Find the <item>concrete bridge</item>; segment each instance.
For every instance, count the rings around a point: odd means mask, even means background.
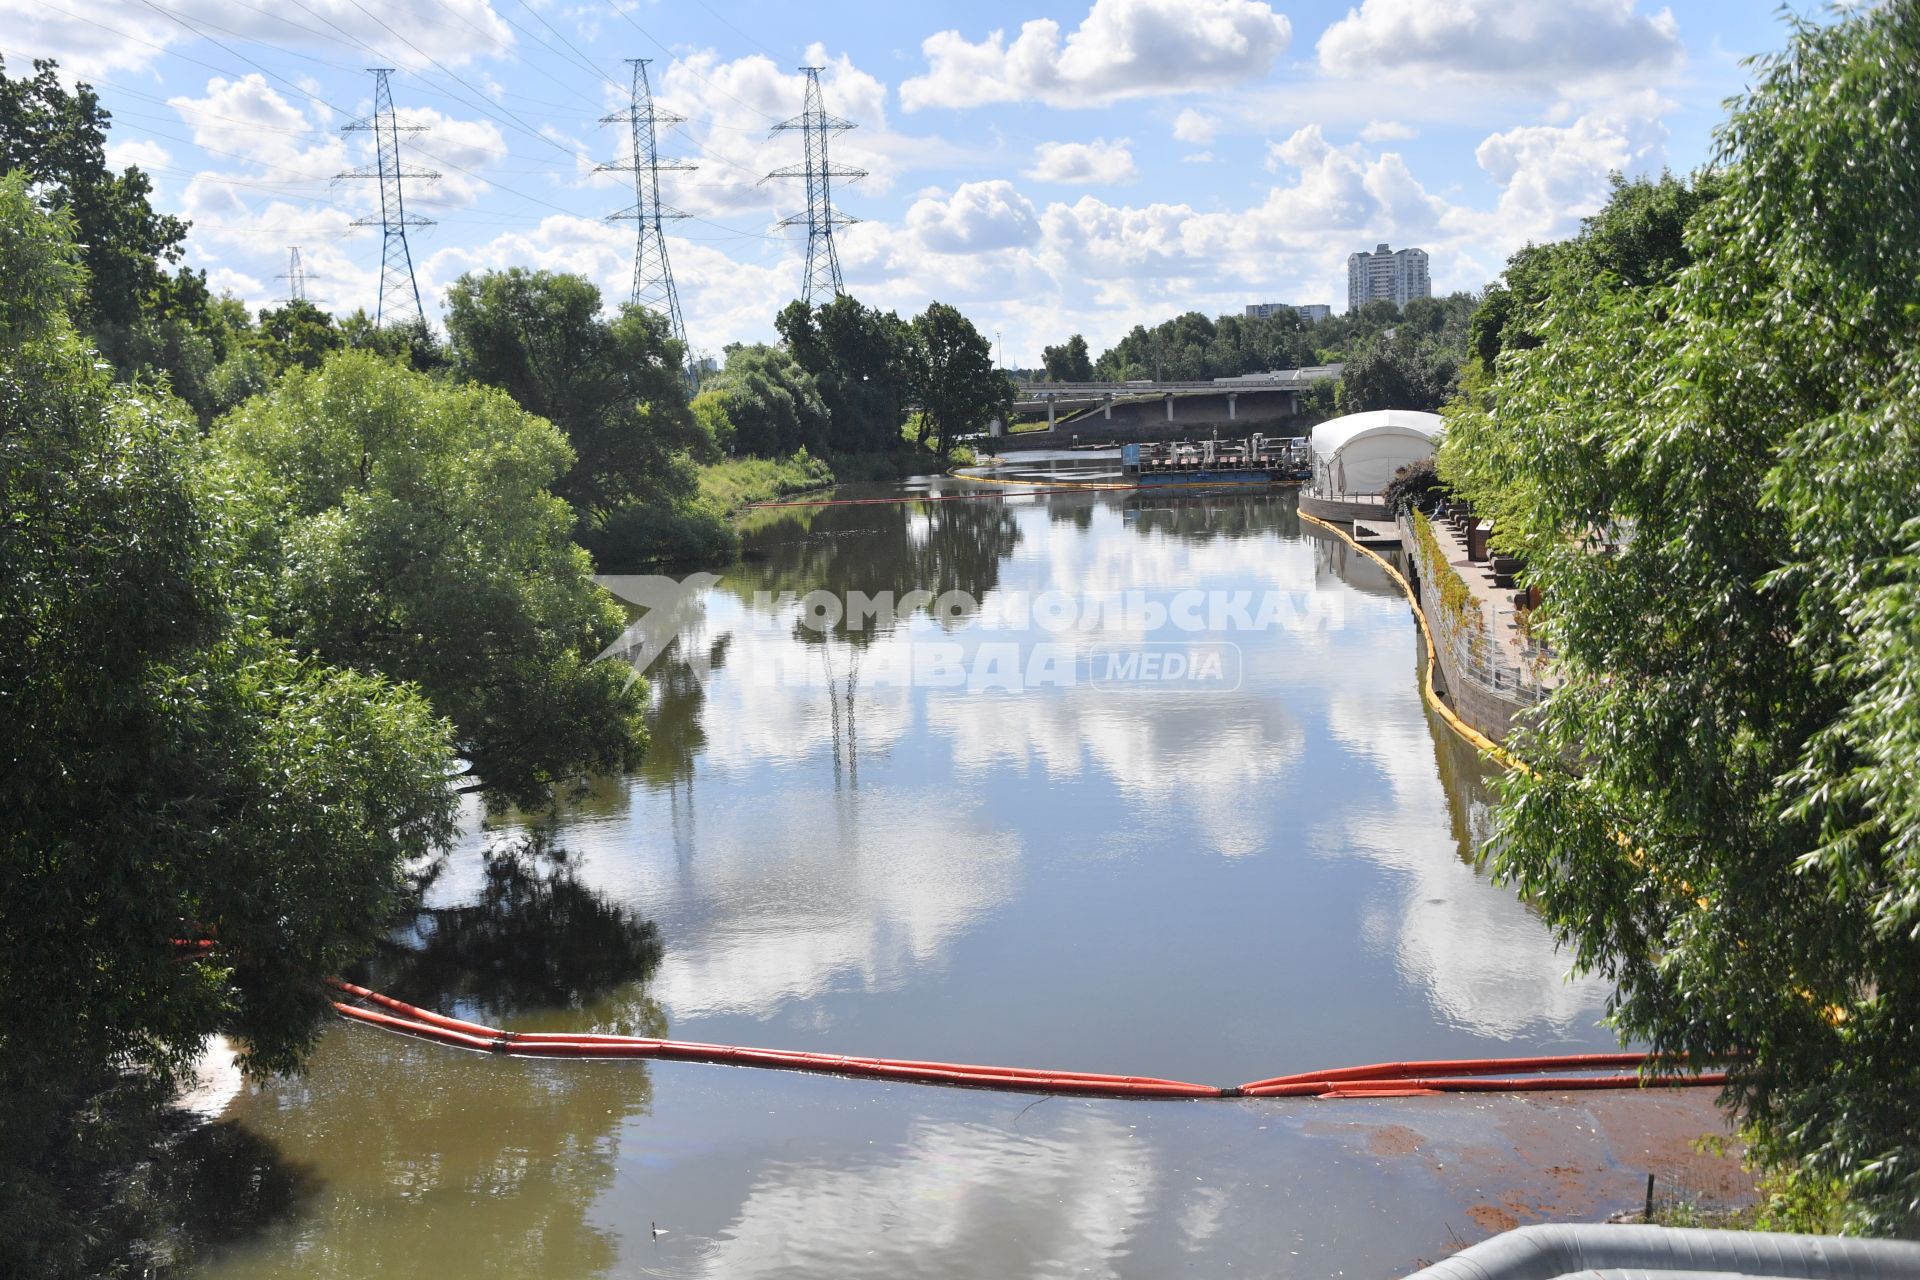
[[[1073,412],[1099,408],[1102,421],[1112,421],[1115,404],[1129,407],[1136,421],[1146,417],[1141,408],[1157,403],[1164,406],[1165,421],[1176,422],[1176,402],[1200,399],[1208,411],[1203,415],[1207,422],[1223,421],[1217,409],[1224,403],[1226,422],[1238,421],[1243,396],[1258,404],[1259,412],[1253,416],[1264,422],[1292,416],[1298,411],[1298,394],[1314,383],[1339,377],[1343,365],[1333,364],[1207,380],[1064,383],[1031,383],[1018,386],[1013,404],[1015,413],[1026,417],[1046,413],[1049,431],[1056,427],[1061,410]]]

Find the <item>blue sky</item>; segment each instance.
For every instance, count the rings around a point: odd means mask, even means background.
[[[0,0],[0,49],[13,76],[48,55],[95,85],[114,116],[110,156],[154,175],[158,206],[191,218],[190,261],[256,308],[283,294],[288,245],[301,244],[313,300],[341,312],[375,303],[380,236],[347,225],[376,207],[375,184],[330,179],[371,159],[366,135],[339,131],[371,106],[370,65],[388,65],[402,120],[430,127],[403,140],[407,160],[444,176],[409,186],[409,205],[437,222],[413,234],[412,249],[429,312],[462,271],[516,264],[582,272],[620,301],[631,284],[633,225],[602,220],[632,200],[625,175],[592,172],[621,151],[623,132],[595,121],[624,104],[628,58],[646,57],[659,103],[686,116],[661,149],[700,168],[663,177],[665,201],[693,215],[669,229],[669,252],[695,349],[771,337],[771,315],[799,290],[803,237],[771,225],[805,206],[799,183],[758,183],[765,171],[800,160],[798,135],[767,132],[801,107],[803,62],[820,64],[828,109],[860,126],[833,139],[835,158],[871,174],[836,191],[838,205],[861,222],[838,233],[848,291],[907,314],[938,298],[1002,339],[1008,364],[1038,364],[1040,346],[1083,331],[1097,352],[1132,326],[1194,308],[1215,315],[1264,299],[1344,305],[1345,254],[1383,241],[1428,249],[1435,291],[1481,288],[1520,244],[1565,235],[1603,198],[1607,171],[1686,170],[1707,160],[1724,99],[1746,84],[1741,59],[1785,42],[1773,5],[1748,0],[1650,5],[1640,0],[1095,0],[1078,3],[796,3],[774,0]]]

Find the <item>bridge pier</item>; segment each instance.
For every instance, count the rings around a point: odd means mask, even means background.
[[[1237,416],[1237,393],[1229,393],[1227,397],[1228,411],[1229,421],[1234,420]]]
[[[1174,419],[1174,396],[1169,392],[1165,398],[1166,419],[1171,423]]]
[[[1053,430],[1056,424],[1056,398],[1050,395],[1047,400],[1048,430]]]
[[[1103,419],[1110,421],[1112,417],[1112,411],[1114,400],[1113,394],[1106,394],[1103,399]]]

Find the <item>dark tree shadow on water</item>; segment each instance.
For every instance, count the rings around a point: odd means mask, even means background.
[[[313,1169],[285,1157],[276,1145],[233,1121],[212,1121],[170,1104],[164,1085],[149,1077],[128,1073],[107,1076],[74,1092],[42,1126],[42,1141],[30,1152],[12,1152],[26,1161],[0,1175],[0,1275],[27,1277],[148,1277],[177,1275],[222,1246],[246,1240],[301,1214],[320,1187]]]
[[[210,1123],[173,1105],[165,1082],[126,1075],[75,1086],[58,1106],[0,1096],[0,1277],[150,1277],[184,1275],[216,1255],[230,1255],[247,1275],[359,1275],[512,1269],[583,1276],[604,1273],[618,1257],[618,1235],[588,1221],[588,1209],[613,1178],[619,1125],[651,1107],[651,1078],[644,1063],[505,1061],[348,1026],[322,1038],[306,1075],[267,1081],[228,1118]],[[658,928],[584,883],[565,854],[538,836],[497,846],[485,854],[480,890],[469,903],[410,911],[378,953],[349,976],[416,1004],[528,1029],[542,1024],[663,1037],[667,1022],[645,983],[662,955]],[[446,868],[444,861],[420,873],[423,892]]]
[[[140,1179],[134,1197],[123,1197],[122,1204],[147,1209],[158,1229],[144,1243],[154,1262],[177,1265],[214,1248],[248,1239],[275,1223],[295,1217],[320,1188],[320,1180],[310,1167],[287,1161],[275,1146],[234,1121],[195,1122],[157,1155],[150,1178]]]
[[[657,927],[583,882],[565,852],[538,834],[496,845],[484,854],[483,882],[475,900],[455,906],[415,908],[356,976],[367,985],[422,1007],[493,1022],[546,1011],[591,1011],[596,1031],[627,1025],[633,1034],[659,1034],[663,1018],[644,988],[663,951]],[[438,866],[427,874],[428,883],[442,871]]]

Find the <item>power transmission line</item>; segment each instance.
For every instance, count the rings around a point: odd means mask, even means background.
[[[661,157],[658,152],[657,126],[682,122],[686,117],[655,107],[646,69],[652,59],[627,59],[632,68],[632,88],[628,109],[603,117],[601,123],[628,123],[630,134],[629,158],[599,165],[595,171],[632,172],[636,203],[626,210],[610,215],[608,221],[633,220],[637,225],[631,301],[666,316],[672,336],[682,344],[689,386],[697,386],[697,369],[687,337],[664,239],[663,222],[689,216],[660,202],[659,179],[660,170],[687,171],[697,167],[684,159]]]
[[[431,220],[405,213],[403,178],[438,179],[438,172],[404,169],[400,159],[398,132],[425,132],[425,126],[400,126],[396,120],[388,80],[393,68],[370,68],[376,79],[373,115],[344,126],[342,132],[369,131],[375,133],[377,165],[343,172],[336,179],[375,178],[380,182],[380,218],[364,217],[353,222],[354,226],[380,226],[383,234],[383,254],[380,289],[375,315],[376,328],[386,323],[391,311],[424,324],[424,314],[406,235],[407,226],[432,226]]]
[[[858,220],[835,212],[831,201],[831,180],[836,177],[855,179],[867,176],[865,170],[833,167],[829,159],[828,135],[857,127],[852,122],[828,114],[824,108],[819,81],[820,66],[801,67],[807,78],[803,113],[774,126],[773,133],[798,129],[803,133],[804,164],[775,170],[762,179],[802,177],[806,180],[807,213],[793,215],[778,222],[779,227],[806,225],[808,232],[806,259],[801,295],[802,301],[811,304],[816,289],[838,294],[845,292],[832,234],[834,226],[851,224]]]

